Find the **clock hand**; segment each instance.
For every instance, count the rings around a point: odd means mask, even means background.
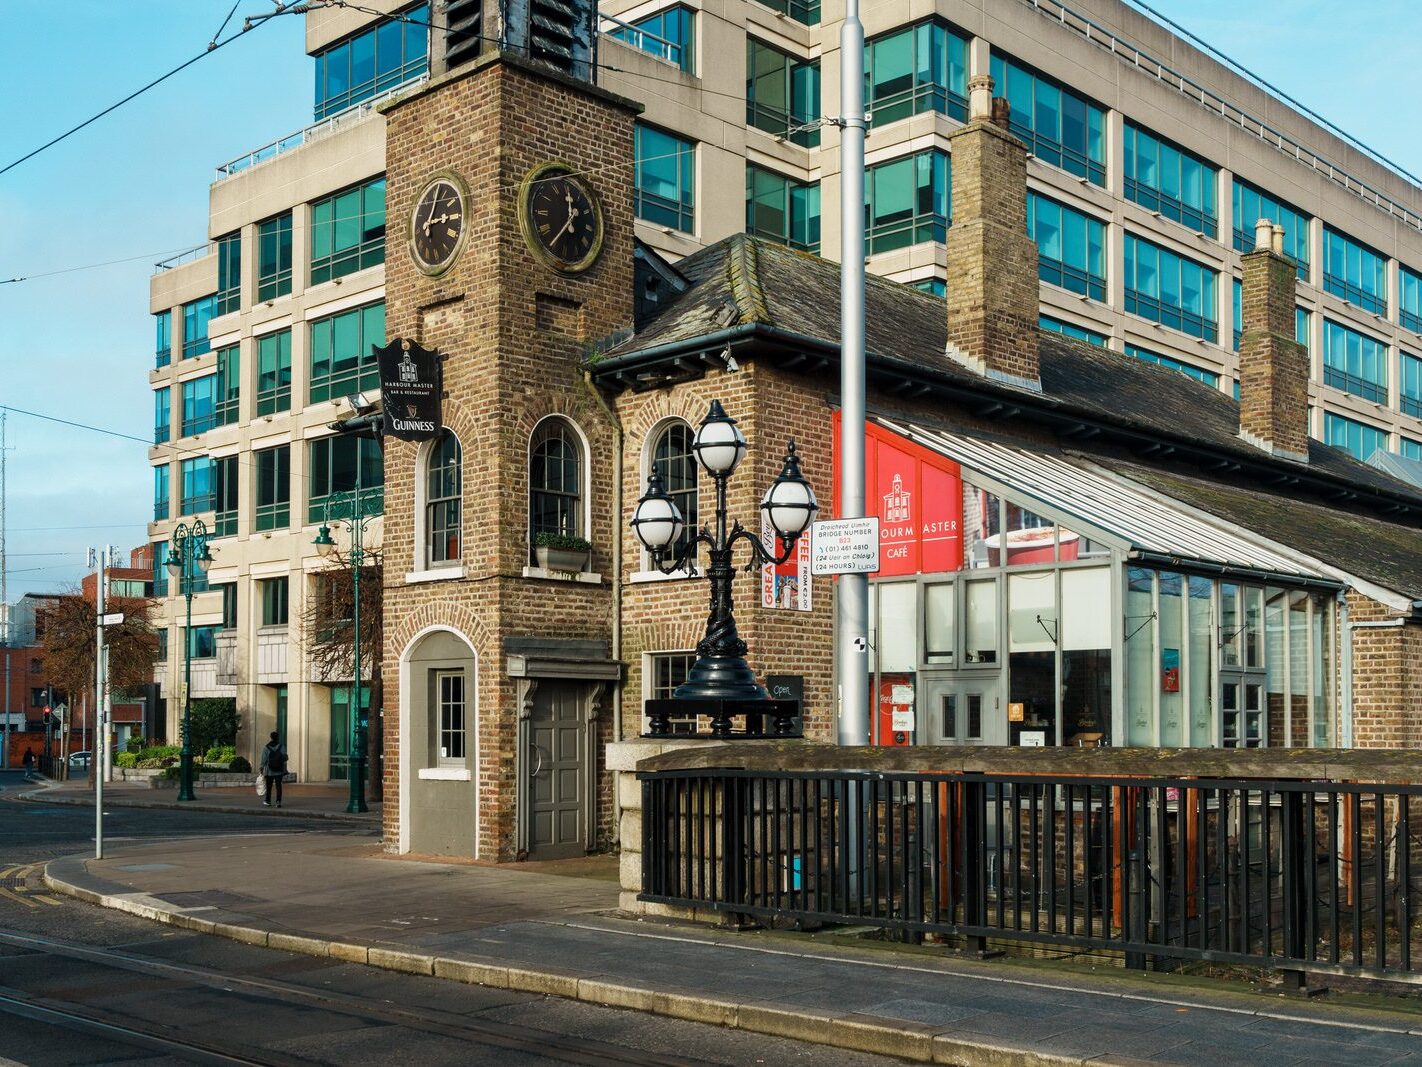
[[[569,229],[579,214],[576,208],[572,208],[569,216],[562,228],[548,241],[549,245],[555,244]]]

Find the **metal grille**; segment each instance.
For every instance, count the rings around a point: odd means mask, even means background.
[[[547,63],[571,74],[576,73],[575,47],[580,43],[579,26],[582,16],[577,8],[582,5],[561,0],[530,0],[529,52],[531,57]]]
[[[446,22],[445,41],[445,64],[450,68],[477,57],[481,49],[483,28],[482,17],[484,0],[447,0],[445,7]]]

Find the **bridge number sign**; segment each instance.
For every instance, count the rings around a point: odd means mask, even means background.
[[[811,570],[813,575],[834,575],[850,573],[873,573],[879,571],[880,521],[876,515],[870,517],[822,520],[814,523],[811,541]]]

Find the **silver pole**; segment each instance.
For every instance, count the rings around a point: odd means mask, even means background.
[[[104,721],[103,710],[105,695],[105,638],[103,617],[105,613],[108,558],[108,547],[103,547],[97,554],[98,569],[96,585],[96,651],[95,674],[95,716],[97,723],[91,746],[91,760],[95,781],[95,859],[103,859],[103,770],[104,748],[103,727]],[[91,549],[90,556],[91,564],[96,560],[95,554]]]
[[[841,338],[840,517],[853,518],[865,515],[865,385],[864,154],[865,150],[864,79],[864,30],[859,18],[859,0],[848,0],[840,37],[841,67]],[[865,574],[841,575],[837,599],[837,644],[836,671],[840,692],[838,738],[840,745],[866,745],[869,739],[868,642],[868,586]]]

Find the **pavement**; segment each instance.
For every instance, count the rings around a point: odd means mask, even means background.
[[[354,814],[345,811],[349,796],[348,786],[343,782],[332,785],[320,785],[289,783],[284,786],[282,808],[265,807],[253,787],[205,787],[196,789],[194,802],[178,802],[176,787],[157,789],[139,783],[113,782],[104,784],[104,807],[150,808],[283,817],[330,819],[380,828],[382,805],[378,802],[368,803],[369,812]],[[67,804],[93,807],[95,789],[87,779],[60,783],[32,773],[28,778],[39,787],[20,794],[21,798],[51,804]]]
[[[770,931],[743,932],[630,917],[619,912],[616,857],[503,866],[387,856],[377,842],[335,833],[309,832],[118,844],[103,862],[79,855],[49,862],[45,877],[50,889],[142,917],[255,945],[494,988],[545,994],[923,1062],[1032,1065],[1158,1063],[1198,1065],[1326,1063],[1422,1065],[1422,1009],[1415,1000],[1334,1003],[1333,998],[1287,999],[1177,976],[1128,974],[1113,968],[1063,970],[1030,961],[962,959],[939,949],[874,948]]]

